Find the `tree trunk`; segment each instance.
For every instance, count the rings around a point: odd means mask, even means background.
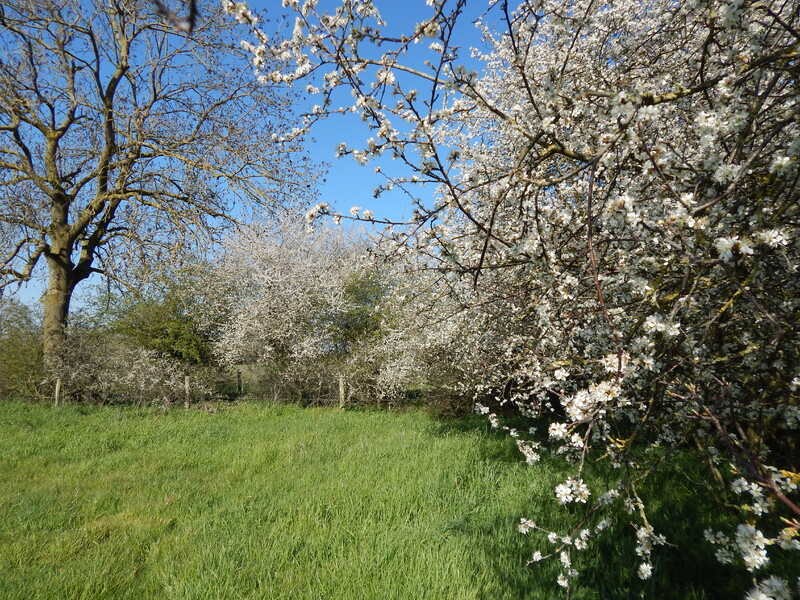
[[[57,375],[51,371],[60,364],[63,354],[67,323],[72,295],[77,282],[74,273],[72,264],[67,253],[63,252],[61,256],[55,255],[47,255],[47,262],[49,274],[47,288],[41,300],[43,308],[43,351],[46,369],[50,370],[51,374]]]

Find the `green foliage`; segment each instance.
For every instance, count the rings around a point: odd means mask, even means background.
[[[213,356],[210,342],[197,322],[198,307],[204,302],[197,290],[198,275],[208,266],[195,258],[175,267],[160,265],[153,272],[143,269],[132,274],[135,283],[120,292],[102,291],[96,295],[89,310],[93,315],[90,320],[108,329],[112,333],[126,337],[136,346],[194,365],[206,365],[212,362]]]
[[[30,307],[11,299],[0,298],[0,399],[12,397],[29,398],[34,395],[36,382],[42,378],[41,328]]]
[[[185,301],[177,295],[168,291],[162,298],[127,296],[118,299],[111,325],[113,330],[126,336],[142,347],[159,352],[190,363],[207,364],[212,360],[212,352],[208,341],[200,332],[197,324],[188,313]]]
[[[345,355],[353,350],[354,346],[376,340],[381,337],[381,324],[383,316],[380,310],[381,303],[386,294],[386,287],[377,271],[369,269],[353,274],[343,284],[344,296],[349,308],[325,316],[328,322],[336,350]]]
[[[319,372],[327,371],[323,386],[331,389],[335,397],[338,393],[338,376],[346,378],[348,402],[356,401],[373,403],[381,394],[376,378],[382,366],[381,342],[384,335],[383,321],[386,317],[387,307],[385,300],[387,292],[387,283],[375,268],[366,268],[361,271],[351,274],[342,284],[344,308],[334,311],[328,310],[320,313],[320,319],[311,326],[328,330],[331,343],[331,352],[319,358],[312,367]]]

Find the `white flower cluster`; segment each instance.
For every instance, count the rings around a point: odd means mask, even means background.
[[[773,540],[769,539],[759,530],[749,524],[739,524],[733,540],[721,532],[714,532],[707,530],[704,534],[707,541],[720,547],[716,553],[718,560],[724,564],[732,564],[737,557],[740,557],[748,571],[754,571],[766,565],[769,561],[766,546],[773,543]]]
[[[541,446],[538,442],[526,440],[518,440],[517,443],[518,448],[525,458],[526,463],[530,465],[537,463],[541,460],[541,456],[538,450]]]
[[[567,424],[563,423],[551,423],[548,427],[548,433],[550,438],[555,440],[559,440],[564,439],[567,435],[569,430]]]
[[[792,600],[792,592],[787,581],[781,577],[772,576],[760,582],[751,590],[745,595],[745,600]]]
[[[527,534],[531,529],[536,529],[536,523],[531,520],[526,518],[522,518],[518,527],[518,531],[523,534]]]
[[[621,389],[615,381],[602,381],[598,383],[593,383],[586,389],[580,390],[564,400],[564,407],[568,415],[573,421],[578,422],[591,418],[612,408],[612,402],[621,394]]]
[[[232,0],[222,0],[221,4],[224,11],[235,18],[239,23],[254,26],[258,24],[258,19],[251,11],[247,3],[245,2],[235,2]]]
[[[557,485],[555,489],[555,495],[561,504],[565,504],[575,502],[586,503],[590,495],[590,490],[583,480],[578,478],[569,478],[564,482]]]
[[[652,567],[651,557],[654,545],[661,545],[666,544],[666,540],[664,536],[660,534],[655,534],[653,528],[649,524],[645,524],[636,528],[636,537],[637,541],[636,550],[636,554],[644,560],[638,567],[637,574],[642,579],[647,579],[652,575],[653,565]]]
[[[314,222],[321,216],[324,215],[329,214],[330,210],[330,205],[326,202],[322,202],[317,204],[305,213],[305,219],[309,227],[313,226]]]

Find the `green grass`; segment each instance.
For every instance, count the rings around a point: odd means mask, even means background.
[[[396,414],[247,405],[214,413],[176,410],[169,412],[70,407],[61,408],[5,403],[0,411],[0,598],[519,598],[536,584],[525,567],[524,541],[513,529],[525,507],[532,478],[513,456],[509,443],[478,430],[452,431],[421,413]]]
[[[345,411],[250,404],[222,409],[216,414],[195,410],[160,411],[69,406],[57,408],[8,402],[0,404],[0,599],[98,598],[221,599],[532,599],[557,597],[555,562],[525,567],[538,542],[515,531],[520,516],[533,516],[555,525],[563,518],[553,500],[553,488],[568,472],[554,461],[530,468],[520,463],[512,440],[488,431],[482,420],[440,421],[420,412]],[[714,561],[665,550],[664,570],[668,577],[644,584],[633,577],[631,548],[611,541],[585,565],[590,579],[579,582],[574,598],[723,598],[726,587],[704,590],[704,571],[709,568],[727,576]],[[668,503],[655,511],[669,525],[675,517]],[[680,518],[697,519],[696,508]]]

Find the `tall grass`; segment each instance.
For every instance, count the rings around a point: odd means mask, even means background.
[[[520,462],[512,441],[488,430],[482,421],[439,421],[422,412],[345,411],[247,404],[210,413],[196,410],[161,411],[69,406],[60,408],[0,402],[0,597],[4,599],[142,598],[221,599],[514,599],[555,597],[556,563],[525,566],[537,540],[516,533],[519,516],[540,516],[543,522],[557,523],[561,516],[553,501],[553,488],[567,473],[553,461],[529,468]],[[727,588],[704,589],[701,565],[692,558],[692,569],[669,563],[668,572],[692,573],[682,581],[649,588],[631,578],[630,555],[615,557],[625,546],[613,544],[588,560],[589,580],[580,582],[575,598],[675,597],[722,598]]]

